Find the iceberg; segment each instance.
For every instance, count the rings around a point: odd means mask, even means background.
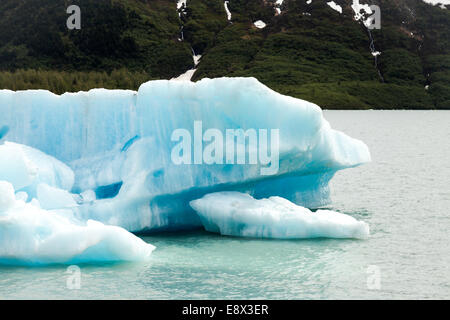
[[[235,192],[220,192],[207,195],[200,199],[192,201],[190,204],[199,215],[205,229],[210,232],[218,233],[222,235],[261,238],[292,239],[321,238],[349,238],[364,239],[369,236],[369,227],[366,223],[359,221],[348,215],[328,210],[320,210],[313,212],[306,208],[297,205],[285,199],[278,197],[257,200],[247,194]]]
[[[79,221],[74,218],[71,211],[49,211],[39,208],[36,201],[28,203],[16,198],[12,184],[4,181],[0,181],[0,264],[19,265],[73,264],[80,263],[128,261],[147,261],[154,247],[120,227],[110,226],[91,220],[84,222]]]
[[[338,170],[354,167],[370,161],[370,152],[365,144],[331,128],[317,105],[306,101],[279,94],[252,78],[202,79],[196,83],[163,80],[146,82],[136,91],[95,89],[88,92],[67,93],[60,96],[43,90],[14,91],[0,90],[0,126],[5,144],[0,147],[0,179],[12,182],[16,191],[26,192],[30,200],[34,198],[42,202],[43,209],[52,210],[62,209],[71,211],[76,219],[82,221],[95,220],[105,224],[122,227],[131,232],[188,229],[202,226],[201,220],[188,203],[210,193],[225,191],[246,192],[258,199],[279,196],[306,208],[318,208],[330,203],[328,183]],[[52,200],[51,192],[57,189],[61,199],[60,203]],[[35,173],[36,166],[48,169]]]

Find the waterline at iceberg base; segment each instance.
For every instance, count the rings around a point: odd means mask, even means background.
[[[0,90],[0,181],[8,181],[15,190],[15,200],[56,215],[66,215],[78,224],[93,220],[105,225],[117,226],[132,232],[170,231],[202,226],[202,220],[188,204],[208,194],[225,191],[247,193],[256,199],[275,197],[287,199],[297,205],[312,209],[327,205],[330,201],[328,183],[336,171],[356,166],[370,161],[370,152],[365,144],[330,128],[319,107],[311,103],[276,93],[253,78],[202,79],[198,83],[173,81],[151,81],[142,85],[138,91],[94,89],[88,92],[69,93],[59,96],[43,90],[16,91]],[[172,152],[177,142],[173,142],[173,131],[183,129],[193,133],[195,122],[201,122],[204,130],[212,129],[225,133],[228,129],[257,130],[279,130],[279,158],[276,175],[261,175],[264,164],[174,164]],[[7,250],[10,239],[0,236],[0,255],[8,254],[13,257],[15,252]],[[2,218],[6,209],[0,208],[0,231],[8,229],[8,221]],[[18,227],[24,232],[36,232],[22,220]],[[40,234],[34,241],[51,237],[52,232]],[[254,149],[244,148],[246,157],[250,158]],[[147,257],[151,247],[142,254]]]

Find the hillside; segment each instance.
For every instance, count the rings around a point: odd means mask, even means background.
[[[381,29],[369,31],[360,20],[355,20],[355,13],[351,7],[352,0],[334,0],[342,9],[342,13],[334,9],[323,0],[284,0],[281,6],[270,0],[230,0],[227,6],[231,16],[230,21],[223,0],[190,0],[177,11],[177,0],[1,0],[0,5],[0,87],[13,89],[46,88],[58,93],[81,90],[97,87],[137,89],[140,83],[150,79],[172,79],[194,67],[193,54],[202,56],[191,80],[196,81],[206,77],[237,76],[252,76],[279,92],[312,101],[328,109],[385,109],[400,108],[423,109],[433,108],[450,109],[450,11],[450,7],[431,6],[420,0],[398,0],[360,1],[379,5],[381,9]],[[66,8],[72,4],[80,5],[82,13],[82,30],[68,30],[66,26]],[[263,21],[264,28],[254,22]]]

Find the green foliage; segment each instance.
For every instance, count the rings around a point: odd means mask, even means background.
[[[416,86],[416,87],[402,85],[381,83],[374,81],[367,81],[363,82],[357,81],[345,81],[347,82],[329,83],[312,83],[299,86],[275,86],[273,89],[286,94],[313,102],[321,106],[326,109],[430,109],[434,108],[432,97],[423,87]]]
[[[151,79],[170,79],[193,67],[192,52],[203,55],[192,80],[226,76],[255,77],[278,92],[314,102],[325,108],[335,109],[450,108],[450,11],[431,6],[420,0],[371,0],[382,8],[382,28],[371,32],[376,50],[381,51],[376,64],[369,48],[370,43],[369,34],[364,26],[353,19],[352,0],[335,0],[343,9],[342,15],[330,8],[325,0],[314,0],[310,5],[304,0],[284,0],[281,14],[275,14],[274,0],[231,0],[228,6],[232,14],[232,22],[228,21],[223,0],[189,0],[184,14],[178,15],[175,0],[1,0],[0,5],[0,87],[16,90],[35,88],[49,89],[57,93],[90,89],[96,87],[137,89],[141,83]],[[66,7],[77,3],[82,9],[82,29],[69,31],[66,27]],[[268,25],[263,29],[257,29],[253,23],[261,19]],[[179,41],[182,29],[185,41]]]
[[[228,25],[228,21],[226,19],[226,14],[223,2],[215,0],[190,0],[186,11],[186,15],[181,16],[183,24],[183,31],[185,40],[191,44],[193,49],[197,54],[201,54],[208,48],[214,45],[215,38],[218,33]]]
[[[148,74],[141,72],[131,72],[125,69],[115,70],[109,73],[93,71],[87,72],[43,71],[45,70],[27,70],[19,69],[14,72],[10,72],[6,71],[0,72],[0,88],[12,90],[41,89],[45,89],[53,92],[57,94],[68,92],[87,91],[93,88],[124,89],[130,89],[137,90],[141,84],[152,79]]]
[[[179,19],[176,12],[174,1],[113,0],[38,0],[1,0],[0,5],[0,69],[13,71],[19,68],[27,69],[95,71],[110,71],[123,68],[139,72],[145,71],[155,77],[168,78],[176,76],[183,70],[191,68],[193,64],[189,44],[178,41],[179,31]],[[82,30],[68,30],[66,26],[67,15],[66,8],[72,4],[80,6],[82,14]],[[10,32],[13,25],[15,32]]]
[[[379,58],[380,63],[379,65],[385,80],[390,83],[394,83],[403,84],[407,83],[424,85],[425,81],[421,64],[421,60],[419,56],[404,49],[386,49]]]

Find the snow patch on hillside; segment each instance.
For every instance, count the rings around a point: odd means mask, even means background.
[[[445,9],[446,9],[446,5],[450,5],[450,0],[422,0],[426,3],[433,5],[439,5],[440,8]]]
[[[187,6],[187,0],[178,0],[177,5],[177,9],[179,17],[181,17],[181,13],[185,14],[186,13],[185,10]]]
[[[334,2],[335,1],[329,1],[331,2],[327,2],[327,6],[328,5],[334,10],[342,14],[343,10],[342,12],[342,7]]]
[[[225,10],[227,14],[227,19],[230,21],[232,17],[232,15],[228,8],[228,5],[229,1],[225,1],[224,4]]]
[[[368,4],[360,4],[358,0],[355,0],[351,6],[354,12],[355,12],[355,16],[354,17],[356,21],[363,20],[364,25],[367,27],[371,24],[371,19],[362,20],[364,19],[366,14],[372,14],[372,10]]]
[[[196,68],[199,63],[202,56],[203,55],[198,54],[197,56],[194,51],[195,50],[192,50],[193,54],[194,68],[187,71],[176,78],[172,78],[171,80],[180,81],[191,81],[191,80],[193,76],[196,71]]]
[[[282,5],[284,1],[285,0],[277,0],[275,3],[275,9],[277,14],[281,14],[281,8],[280,8]]]
[[[181,9],[184,5],[186,7],[187,0],[179,0],[177,3],[177,9]]]
[[[259,21],[254,22],[255,27],[260,28],[258,29],[262,29],[266,27],[266,24],[261,20],[257,20]]]

